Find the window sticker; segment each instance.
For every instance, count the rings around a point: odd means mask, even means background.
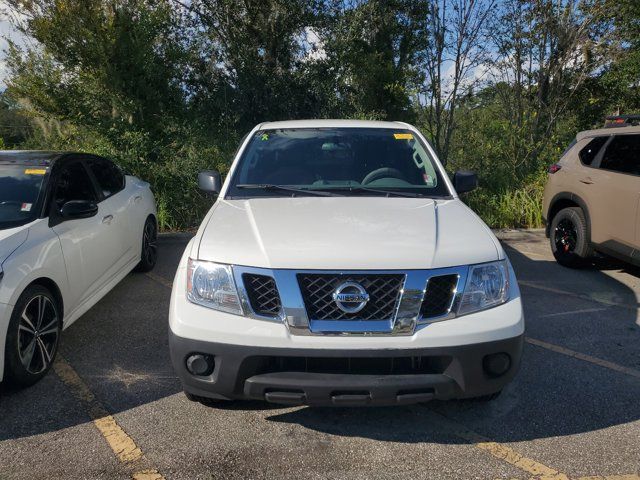
[[[430,175],[425,173],[424,175],[423,173],[423,178],[427,186],[431,187],[435,186],[435,178]]]
[[[394,138],[397,140],[411,140],[413,139],[413,135],[410,133],[394,133]]]
[[[26,169],[24,173],[27,175],[45,175],[46,173],[46,169]]]
[[[265,133],[261,135],[261,140],[263,141],[267,141],[269,139],[269,135],[266,133]]]
[[[21,211],[23,212],[27,212],[31,211],[32,205],[31,203],[22,203],[21,207]]]

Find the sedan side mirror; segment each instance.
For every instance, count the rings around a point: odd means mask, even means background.
[[[95,216],[98,211],[98,206],[94,201],[80,200],[72,200],[65,203],[60,210],[60,216],[65,220],[88,218]]]
[[[477,188],[478,184],[478,178],[475,172],[462,170],[455,172],[453,180],[454,187],[458,194],[469,192]]]
[[[221,176],[219,172],[215,170],[208,170],[198,173],[198,185],[201,190],[206,193],[212,195],[216,195],[220,193],[222,186]]]

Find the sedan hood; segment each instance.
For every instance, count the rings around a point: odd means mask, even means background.
[[[17,249],[26,240],[28,235],[29,225],[25,225],[16,228],[0,230],[0,266],[2,265],[9,255]]]
[[[440,200],[388,197],[290,197],[223,201],[217,202],[200,232],[192,255],[204,260],[230,264],[268,268],[301,269],[361,270],[425,269],[493,261],[504,256],[501,247],[491,232],[478,217],[459,200]]]

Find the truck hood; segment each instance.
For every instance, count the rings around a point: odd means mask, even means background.
[[[8,257],[12,253],[27,239],[30,224],[29,224],[18,227],[4,230],[0,230],[0,267]]]
[[[239,265],[279,269],[383,270],[406,269],[426,269],[491,261],[505,257],[502,249],[492,233],[480,219],[458,199],[440,200],[388,197],[289,197],[240,200],[220,200],[214,206],[198,235],[191,255],[202,260]]]

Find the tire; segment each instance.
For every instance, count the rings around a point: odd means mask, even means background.
[[[62,320],[60,310],[56,300],[48,289],[40,285],[32,285],[22,293],[14,307],[9,324],[5,348],[5,377],[9,384],[19,387],[27,387],[33,385],[45,376],[51,368],[57,353],[61,331]]]
[[[561,210],[555,215],[552,221],[550,231],[550,243],[553,255],[558,263],[566,267],[573,268],[578,268],[586,264],[588,259],[592,256],[593,252],[590,243],[590,234],[584,213],[582,209],[578,207],[569,207]]]
[[[143,228],[143,233],[141,253],[141,259],[135,270],[142,273],[152,271],[156,264],[158,256],[157,243],[157,228],[155,220],[151,217],[148,217]]]

